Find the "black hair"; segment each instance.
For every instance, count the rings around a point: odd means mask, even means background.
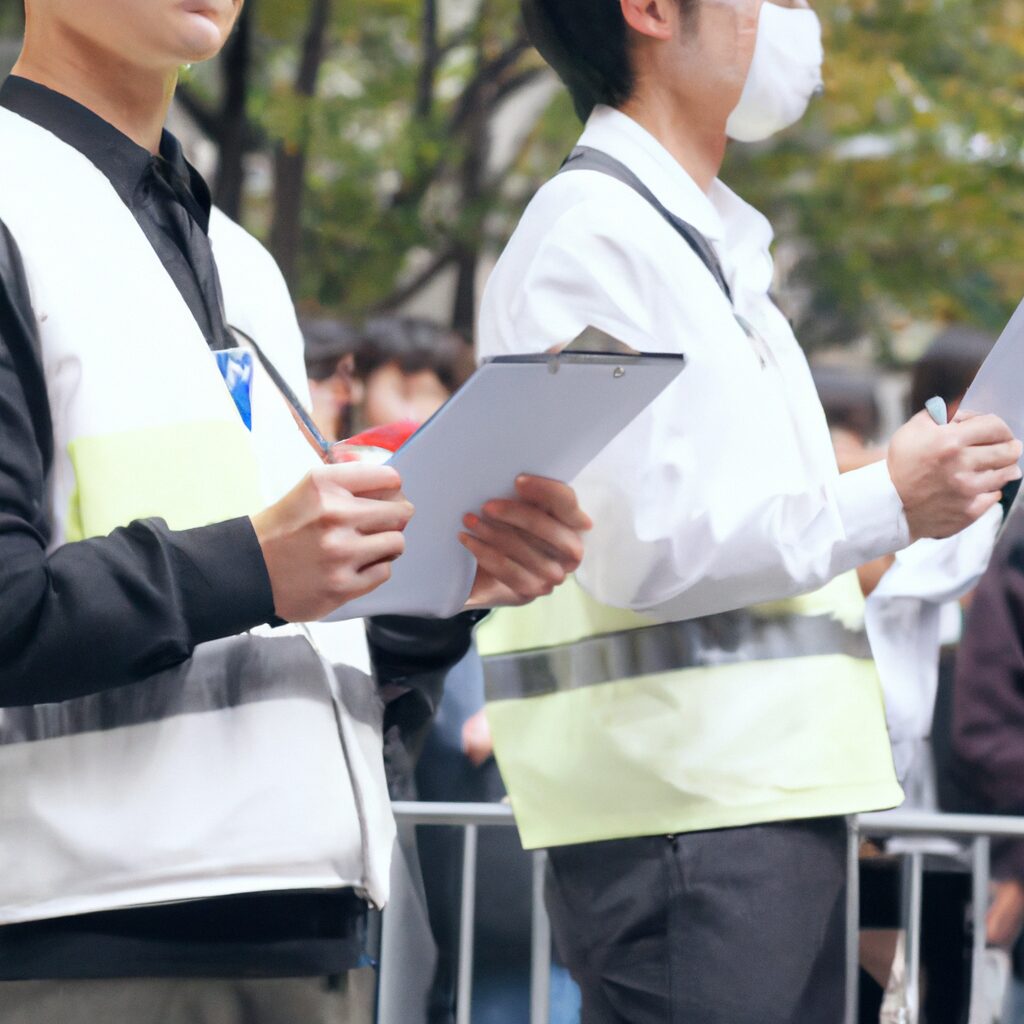
[[[343,321],[331,318],[304,318],[300,318],[300,327],[304,341],[304,353],[307,376],[310,380],[326,380],[336,372],[341,359],[354,353],[358,338],[352,327]]]
[[[876,379],[867,373],[842,367],[817,365],[812,367],[812,376],[830,428],[847,430],[859,437],[866,444],[876,439],[880,428],[880,411],[876,393]]]
[[[403,374],[413,374],[425,371],[433,371],[447,391],[454,392],[466,379],[473,370],[473,354],[468,344],[458,335],[432,322],[417,318],[392,316],[375,318],[368,321],[359,333],[359,341],[355,349],[355,376],[365,382],[381,366],[396,364]]]
[[[584,122],[597,104],[620,106],[632,96],[635,80],[629,52],[628,29],[618,0],[521,0],[523,17],[530,40],[567,87],[572,97],[577,114]],[[684,14],[688,17],[696,8],[698,0],[675,0]]]
[[[940,395],[947,403],[962,398],[977,372],[994,345],[995,338],[984,331],[965,326],[957,325],[946,329],[935,338],[913,369],[910,392],[908,414],[912,415],[920,411],[929,398]]]

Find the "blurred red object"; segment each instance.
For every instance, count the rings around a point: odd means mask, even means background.
[[[403,420],[377,427],[371,428],[341,442],[343,444],[354,447],[373,447],[385,449],[393,453],[399,449],[419,428],[420,424],[411,420]]]
[[[419,428],[420,424],[411,420],[404,420],[369,429],[331,446],[328,461],[332,463],[362,462],[383,463],[407,441]]]

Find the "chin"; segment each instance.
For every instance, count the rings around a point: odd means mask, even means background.
[[[182,17],[182,23],[178,27],[176,48],[180,63],[196,63],[213,58],[220,52],[230,32],[230,25],[223,26],[210,15],[196,13],[185,13]]]

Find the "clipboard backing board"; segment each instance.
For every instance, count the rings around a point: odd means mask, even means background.
[[[1018,438],[1024,438],[1024,389],[1020,386],[1024,378],[1024,301],[1021,301],[959,404],[961,409],[977,413],[998,415]],[[1011,515],[1018,515],[1022,506],[1018,489],[1005,513],[1000,533],[1005,529]],[[1024,455],[1020,462],[1024,469]]]
[[[449,618],[462,610],[475,578],[476,560],[458,541],[464,513],[478,511],[488,499],[514,496],[514,480],[522,472],[571,482],[588,463],[680,375],[686,363],[682,354],[639,354],[591,327],[578,340],[559,354],[500,356],[484,364],[440,410],[388,460],[401,473],[404,492],[417,510],[406,531],[406,552],[394,563],[391,579],[373,592],[344,605],[326,619],[335,620],[386,614]],[[587,343],[604,351],[579,351]]]

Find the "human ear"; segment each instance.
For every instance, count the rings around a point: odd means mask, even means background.
[[[620,0],[620,6],[626,24],[632,29],[642,35],[659,40],[669,40],[673,33],[672,14],[669,7],[675,4],[675,0]]]

